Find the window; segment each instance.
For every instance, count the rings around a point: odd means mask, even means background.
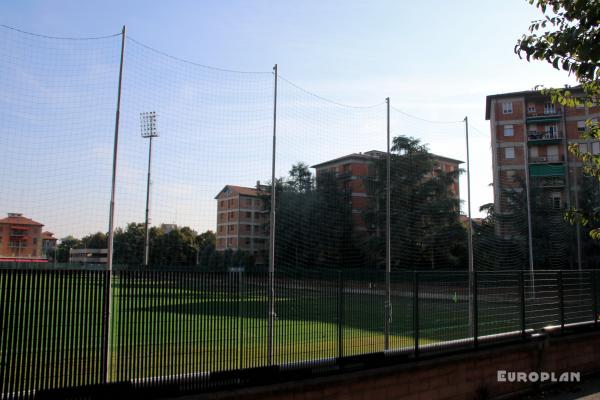
[[[506,147],[505,150],[505,159],[514,159],[515,157],[515,148],[513,147]]]
[[[33,238],[33,245],[37,245],[38,241],[38,238]]]
[[[547,155],[549,159],[556,159],[558,156],[558,146],[556,145],[551,145],[547,147],[546,152],[547,150]]]
[[[553,193],[551,197],[552,207],[552,208],[557,209],[563,208],[561,206],[562,201],[561,200],[561,195],[558,193]]]
[[[512,102],[503,102],[502,105],[503,114],[512,114],[513,111]]]
[[[585,132],[586,128],[585,125],[585,121],[581,120],[582,121],[577,121],[577,131],[580,132]]]
[[[505,173],[506,177],[506,181],[508,182],[512,182],[514,181],[515,173],[517,171],[513,170],[507,170]]]
[[[533,146],[529,148],[529,156],[534,159],[538,157],[539,155],[538,148],[537,146]]]
[[[504,136],[506,137],[510,136],[514,136],[514,129],[513,125],[504,125]]]
[[[555,105],[552,103],[545,103],[544,106],[544,114],[555,114],[556,112]]]
[[[583,153],[588,151],[588,148],[587,143],[580,143],[579,146],[579,151]]]
[[[251,218],[252,213],[251,212],[247,212],[245,213],[246,217],[247,218]]]
[[[547,125],[544,127],[545,133],[545,138],[558,138],[558,129],[556,125]]]
[[[535,114],[537,110],[536,111],[536,107],[533,103],[532,105],[528,105],[527,110],[528,113],[531,114]]]
[[[600,142],[593,142],[592,145],[592,153],[593,155],[597,155],[600,154]]]

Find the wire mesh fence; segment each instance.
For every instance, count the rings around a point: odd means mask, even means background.
[[[102,317],[107,271],[67,270],[59,271],[2,269],[0,273],[2,309],[1,390],[4,398],[29,398],[39,391],[112,382],[130,382],[139,388],[168,383],[183,385],[189,390],[242,382],[243,372],[272,365],[285,369],[336,364],[347,357],[384,353],[385,327],[385,275],[383,271],[328,272],[294,271],[278,274],[276,280],[274,361],[268,360],[268,273],[135,270],[115,271],[112,277],[112,303],[109,348],[103,346],[108,320]],[[582,273],[571,271],[536,272],[535,278],[524,272],[477,272],[475,291],[476,313],[470,314],[468,273],[405,272],[394,274],[392,292],[393,315],[387,354],[401,352],[417,357],[473,346],[475,342],[492,343],[506,337],[521,338],[524,332],[597,323],[597,274],[595,270]],[[107,376],[103,362],[109,357]]]
[[[494,201],[472,210],[466,200],[469,186],[465,178],[467,120],[448,121],[429,107],[423,111],[443,120],[416,117],[395,106],[394,99],[365,107],[343,104],[317,95],[273,71],[249,72],[220,69],[180,59],[121,34],[85,39],[44,37],[0,26],[0,145],[5,149],[0,177],[0,211],[10,214],[0,221],[0,272],[2,293],[1,385],[3,397],[27,397],[37,390],[125,381],[146,387],[172,381],[193,388],[241,382],[243,372],[267,367],[296,368],[305,365],[328,365],[340,359],[383,352],[436,353],[505,335],[520,335],[546,327],[598,322],[597,273],[588,267],[598,266],[597,245],[564,221],[563,210],[547,200],[566,197],[561,179],[523,176],[510,169],[494,168]],[[598,186],[583,178],[581,196],[593,204]],[[507,157],[500,145],[491,157]],[[480,185],[473,192],[489,190]]]

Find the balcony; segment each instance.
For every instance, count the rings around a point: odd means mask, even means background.
[[[545,131],[528,131],[527,134],[528,138],[528,142],[538,143],[542,142],[547,143],[557,142],[563,139],[563,133],[560,131],[547,132]]]
[[[542,178],[537,178],[532,180],[532,186],[540,188],[545,188],[549,189],[552,188],[556,189],[565,187],[565,179],[561,177],[546,177]]]
[[[559,112],[551,110],[544,110],[544,114],[540,114],[535,111],[529,111],[528,109],[526,122],[529,124],[552,122],[559,122],[561,119],[561,115]]]
[[[532,164],[538,164],[557,163],[563,163],[564,161],[564,156],[562,155],[548,155],[546,156],[530,157],[529,159],[529,163]]]
[[[565,175],[565,165],[543,164],[535,164],[529,166],[529,170],[531,178],[551,178],[556,177],[562,179]]]
[[[336,174],[336,178],[341,180],[348,179],[352,177],[352,172],[350,171],[344,171]]]

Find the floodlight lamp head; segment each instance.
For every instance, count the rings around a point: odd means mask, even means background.
[[[140,120],[141,136],[144,138],[158,137],[158,133],[156,127],[156,112],[152,111],[153,112],[144,112],[140,113]]]

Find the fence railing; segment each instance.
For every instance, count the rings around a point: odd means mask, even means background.
[[[2,398],[27,398],[38,392],[52,389],[128,381],[139,388],[175,382],[190,390],[251,381],[258,376],[249,372],[268,367],[268,275],[263,273],[126,270],[113,272],[81,270],[24,270],[0,269],[1,308],[0,381]],[[302,366],[335,364],[346,358],[363,355],[404,353],[410,356],[432,355],[459,347],[471,347],[509,337],[519,338],[550,326],[562,333],[568,327],[579,324],[598,325],[598,274],[595,270],[570,271],[536,271],[534,275],[524,271],[467,273],[457,272],[392,272],[390,282],[392,316],[389,328],[389,349],[385,352],[386,280],[383,271],[345,272],[277,272],[275,280],[275,320],[273,363],[280,370]],[[109,316],[103,313],[108,279],[112,286],[112,308]],[[469,279],[476,286],[473,295],[469,294]],[[109,348],[104,347],[107,331],[109,335]]]

